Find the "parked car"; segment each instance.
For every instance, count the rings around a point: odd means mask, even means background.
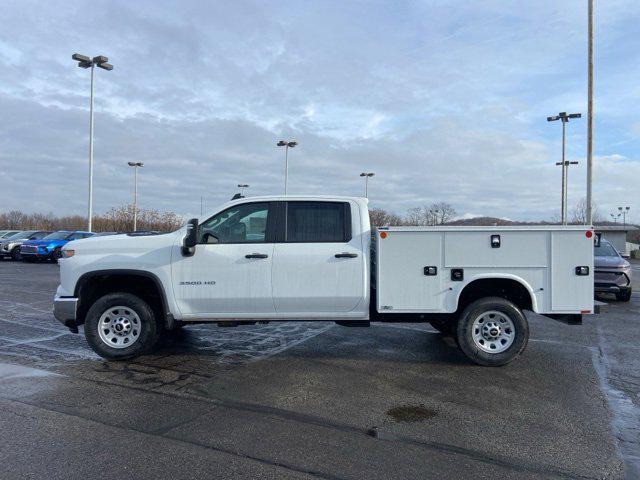
[[[94,236],[95,234],[91,232],[81,231],[56,231],[38,240],[29,240],[24,242],[20,248],[20,253],[22,260],[29,261],[44,260],[57,261],[60,257],[62,247],[72,240],[78,240]]]
[[[20,230],[0,230],[0,240],[5,239],[20,232]]]
[[[0,258],[10,257],[14,260],[20,260],[20,248],[24,241],[41,239],[52,232],[48,231],[30,230],[28,231],[23,231],[15,234],[1,241],[0,242]]]
[[[602,238],[599,244],[594,247],[594,269],[595,293],[614,293],[618,301],[630,301],[632,292],[631,279],[632,273],[631,264],[625,260],[610,242]]]
[[[572,324],[581,324],[583,314],[595,314],[593,269],[593,229],[581,226],[439,227],[380,227],[372,237],[366,199],[350,197],[271,196],[237,199],[220,207],[212,216],[190,220],[187,226],[173,233],[146,236],[126,235],[101,237],[69,243],[62,250],[59,285],[54,302],[54,316],[76,334],[83,323],[85,339],[96,353],[108,359],[131,359],[151,350],[162,331],[171,331],[181,324],[211,322],[230,327],[269,321],[333,321],[344,327],[369,327],[371,321],[428,322],[441,331],[454,335],[462,351],[476,363],[489,366],[504,365],[518,356],[527,344],[529,329],[523,309]]]

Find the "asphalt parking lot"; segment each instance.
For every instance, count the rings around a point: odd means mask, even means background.
[[[427,327],[414,324],[382,324],[366,328],[346,328],[327,323],[281,323],[233,328],[199,325],[185,328],[173,339],[166,340],[156,353],[129,363],[106,362],[92,353],[81,335],[73,335],[55,321],[50,311],[59,268],[52,264],[27,264],[4,261],[0,265],[0,479],[149,478],[194,479],[301,478],[346,479],[505,478],[640,478],[640,264],[634,264],[637,286],[630,303],[611,302],[606,313],[587,319],[583,326],[569,326],[529,314],[532,338],[522,358],[503,368],[482,368],[469,363],[453,342]]]

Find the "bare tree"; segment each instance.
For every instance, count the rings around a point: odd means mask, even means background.
[[[433,215],[435,220],[434,225],[441,225],[449,222],[453,220],[457,213],[454,207],[450,204],[446,202],[439,202],[431,205],[429,208]]]
[[[422,207],[415,207],[408,210],[406,215],[404,219],[405,224],[415,226],[426,226],[434,224],[435,218],[433,214],[426,205]]]
[[[586,198],[581,198],[572,209],[572,223],[581,224],[585,225],[587,221],[587,203]],[[593,223],[601,222],[602,218],[597,205],[595,202],[592,202],[592,219]]]
[[[371,226],[395,226],[403,224],[402,218],[397,215],[388,212],[382,209],[370,209],[369,211]]]
[[[408,210],[404,220],[406,225],[425,226],[429,226],[445,224],[453,220],[456,215],[456,211],[454,207],[445,202],[437,202],[439,203],[434,203],[429,206],[415,207]]]
[[[56,217],[52,213],[46,214],[38,213],[26,214],[16,210],[0,214],[0,228],[9,229],[20,229],[27,230],[31,229],[54,230],[81,230],[86,228],[87,218],[79,215]],[[104,214],[94,216],[93,227],[96,232],[109,231],[123,232],[132,230],[133,220],[133,205],[125,205],[120,207],[111,209]],[[165,232],[175,230],[185,223],[180,216],[172,212],[165,212],[161,213],[156,210],[139,210],[139,229],[161,231]]]

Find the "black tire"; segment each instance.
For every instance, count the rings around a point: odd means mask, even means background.
[[[142,299],[134,295],[122,292],[106,294],[97,300],[90,308],[86,316],[84,330],[86,339],[93,351],[102,357],[109,360],[126,360],[135,358],[150,351],[156,345],[161,329],[157,324],[152,308]],[[98,328],[101,316],[110,309],[117,306],[121,306],[131,310],[137,315],[140,321],[140,327],[138,338],[129,346],[122,348],[115,348],[110,346],[101,337]]]
[[[477,300],[466,307],[459,319],[457,329],[457,338],[458,344],[467,357],[477,364],[484,366],[502,366],[512,361],[522,353],[528,343],[529,333],[529,327],[525,316],[517,306],[508,300],[498,297],[487,297]],[[500,342],[505,338],[499,337],[495,342],[491,340],[487,341],[481,338],[482,346],[474,340],[474,334],[482,336],[481,323],[474,332],[474,323],[476,319],[485,321],[479,318],[485,311],[488,317],[494,316],[498,325],[498,329],[492,329],[499,332],[501,327],[500,322],[508,320],[513,324],[513,336],[512,343],[505,350],[498,353],[494,353],[482,349],[501,348]],[[506,346],[509,340],[504,340]],[[499,314],[488,313],[493,311]],[[507,316],[506,320],[501,315]]]
[[[12,248],[10,255],[11,255],[11,259],[15,261],[19,261],[21,259],[20,248],[19,246]]]
[[[58,261],[61,257],[62,259],[62,253],[61,248],[56,248],[50,255],[50,261],[53,263],[58,263]]]
[[[616,299],[619,301],[625,302],[629,302],[631,298],[632,294],[631,288],[627,291],[621,292],[620,293],[616,293]]]
[[[451,336],[455,336],[457,328],[457,323],[454,317],[451,318],[443,317],[441,318],[434,318],[429,320],[430,325],[435,329],[444,335]]]
[[[30,256],[21,256],[21,261],[28,263],[32,263],[36,260]]]

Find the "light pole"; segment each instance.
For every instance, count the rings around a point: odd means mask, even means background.
[[[560,112],[558,115],[547,117],[547,121],[549,122],[561,120],[562,126],[562,162],[555,163],[562,166],[562,187],[561,210],[561,217],[563,226],[567,224],[567,190],[568,166],[578,164],[578,162],[571,162],[565,161],[566,139],[566,123],[572,118],[582,118],[580,113],[567,114],[566,112]]]
[[[630,209],[630,207],[628,206],[624,207],[620,206],[618,209],[621,213],[623,216],[623,226],[627,227],[626,226],[626,216]]]
[[[279,140],[276,145],[280,147],[285,147],[285,177],[284,190],[284,194],[287,195],[288,170],[288,149],[297,146],[297,141],[291,141]]]
[[[93,114],[94,68],[96,66],[105,70],[109,71],[113,69],[113,65],[108,63],[108,58],[104,56],[98,56],[91,58],[87,56],[76,53],[72,55],[72,59],[78,62],[78,66],[85,69],[91,67],[90,84],[90,112],[89,135],[89,176],[88,209],[88,231],[92,232],[92,214],[93,168],[93,134],[94,118]]]
[[[614,221],[614,223],[617,223],[618,218],[621,216],[621,213],[618,213],[616,216],[614,213],[610,213],[610,215]]]
[[[362,172],[360,175],[360,177],[364,177],[365,181],[365,198],[368,198],[368,182],[369,178],[374,176],[376,174],[372,172]]]
[[[138,168],[145,166],[142,162],[128,162],[129,166],[134,168],[134,215],[133,232],[137,231],[137,176]]]
[[[592,173],[593,161],[592,157],[593,151],[593,0],[589,0],[588,3],[588,82],[587,102],[588,100],[587,113],[587,189],[586,193],[587,211],[586,220],[587,218],[587,225],[592,225]]]
[[[244,196],[244,190],[245,188],[249,188],[250,185],[248,184],[238,184],[237,187],[241,189],[241,193],[240,191],[241,196]]]

